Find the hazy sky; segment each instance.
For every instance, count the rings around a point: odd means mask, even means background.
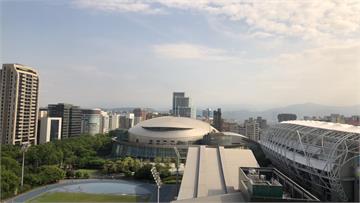
[[[171,95],[173,91],[186,91],[197,107],[244,107],[253,106],[262,108],[299,103],[311,102],[329,105],[352,105],[360,103],[360,1],[292,0],[284,1],[186,0],[98,0],[50,1],[6,0],[1,3],[2,12],[1,43],[1,63],[22,63],[36,68],[40,73],[40,103],[43,107],[49,103],[66,102],[88,107],[119,107],[124,106],[171,107]]]

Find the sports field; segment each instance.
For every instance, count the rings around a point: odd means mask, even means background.
[[[29,201],[30,202],[146,202],[148,201],[148,197],[143,196],[129,195],[124,195],[102,194],[94,194],[84,193],[62,192],[50,192],[44,194]]]

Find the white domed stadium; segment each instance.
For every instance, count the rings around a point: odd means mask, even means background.
[[[180,117],[164,116],[144,121],[138,124],[129,130],[129,141],[139,143],[161,145],[173,145],[183,143],[189,143],[194,142],[203,138],[203,136],[211,132],[216,132],[218,131],[208,123],[202,121],[184,117]]]
[[[176,147],[180,153],[182,157],[186,157],[187,150],[189,146],[198,144],[208,133],[219,132],[208,123],[195,119],[184,117],[163,116],[151,119],[141,122],[127,131],[126,132],[119,130],[117,137],[113,138],[114,144],[113,153],[117,156],[122,156],[120,157],[128,156],[145,158],[166,157],[177,157],[173,147]]]

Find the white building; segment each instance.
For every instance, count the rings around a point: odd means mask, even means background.
[[[109,130],[114,130],[118,128],[119,128],[119,124],[120,120],[119,122],[120,115],[116,113],[110,113],[109,116]]]
[[[49,117],[45,116],[40,119],[40,133],[39,144],[43,144],[54,140],[60,140],[61,138],[62,119],[58,117]]]
[[[101,118],[100,133],[108,133],[109,131],[110,119],[108,113],[104,111],[101,111]]]

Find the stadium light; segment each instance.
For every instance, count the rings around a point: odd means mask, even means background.
[[[151,169],[151,172],[153,176],[155,183],[156,181],[157,189],[157,202],[159,203],[160,201],[159,202],[160,198],[160,188],[162,184],[159,172],[158,173],[156,167],[153,166]]]

